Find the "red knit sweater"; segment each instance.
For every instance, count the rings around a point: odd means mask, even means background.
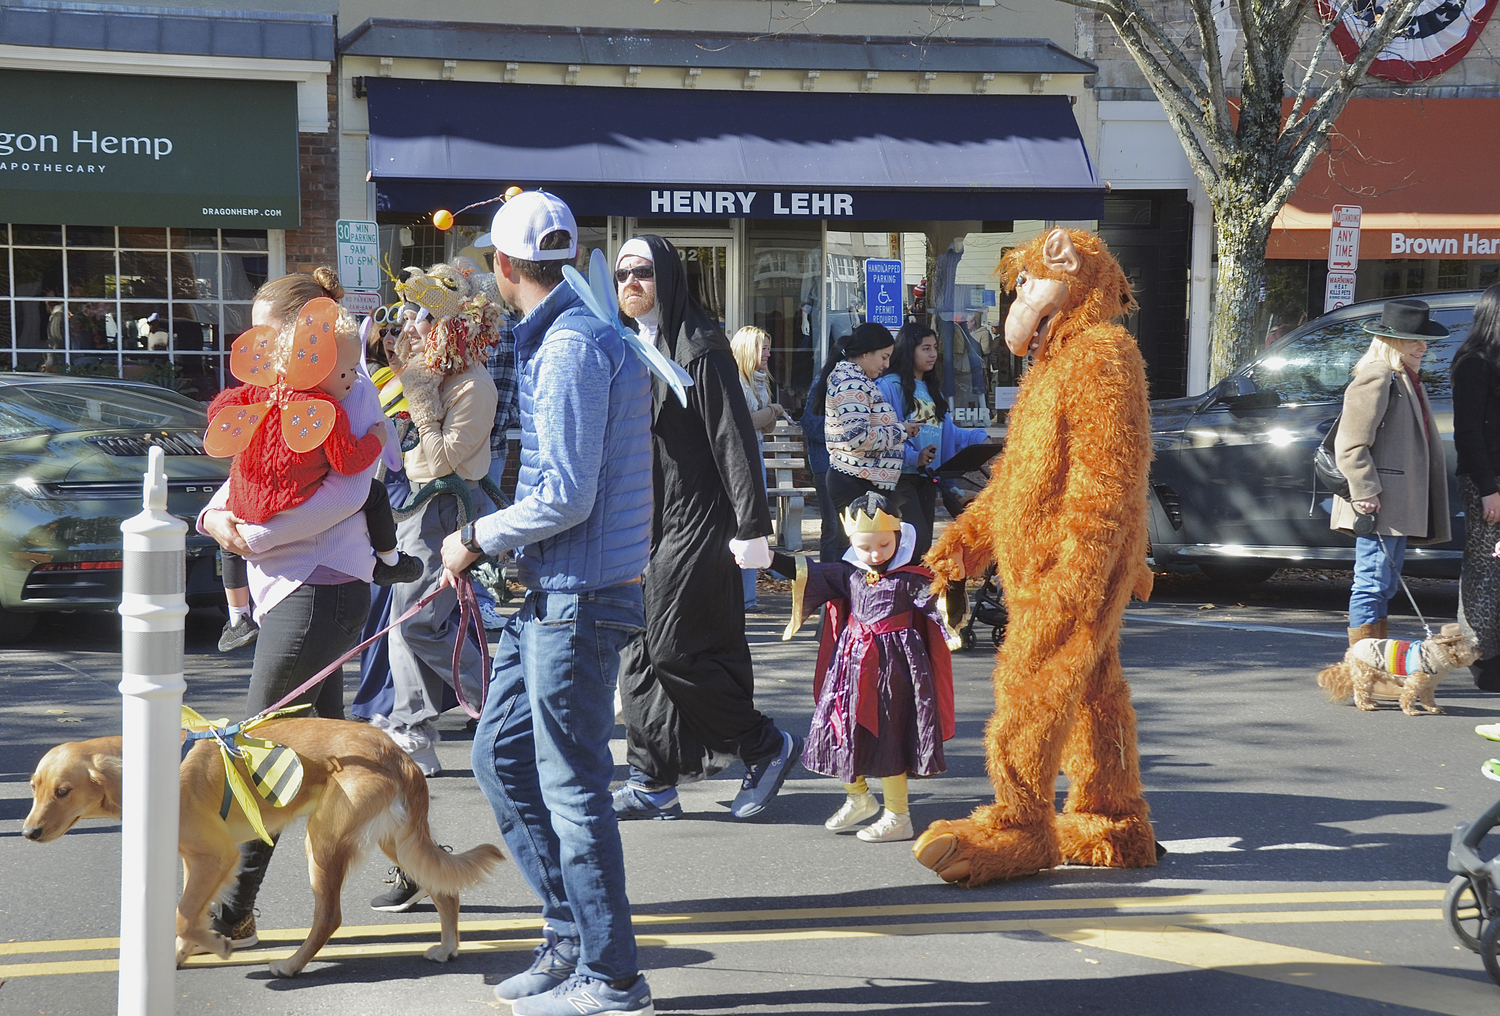
[[[279,406],[272,404],[248,446],[233,457],[227,507],[243,521],[260,524],[279,512],[303,503],[314,493],[331,468],[346,476],[358,473],[374,462],[381,452],[382,442],[374,435],[354,438],[345,409],[324,392],[314,390],[293,392],[295,399],[317,398],[334,403],[336,416],[333,429],[322,445],[307,453],[292,452],[282,434]],[[269,390],[261,386],[244,385],[221,392],[207,410],[210,419],[226,407],[264,402],[269,398]]]

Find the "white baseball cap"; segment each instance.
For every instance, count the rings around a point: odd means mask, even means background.
[[[573,260],[577,254],[578,229],[572,212],[560,198],[544,190],[523,191],[505,202],[494,216],[490,232],[479,237],[473,244],[477,247],[493,247],[510,257],[530,261]],[[540,249],[539,245],[543,238],[558,230],[566,230],[572,238],[569,247],[556,249]]]

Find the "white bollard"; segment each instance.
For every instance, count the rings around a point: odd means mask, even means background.
[[[123,522],[122,674],[123,722],[122,859],[118,1016],[171,1016],[175,1007],[175,916],[177,892],[181,706],[185,683],[183,672],[183,637],[185,613],[185,523],[166,512],[167,486],[162,448],[150,447],[141,513]]]

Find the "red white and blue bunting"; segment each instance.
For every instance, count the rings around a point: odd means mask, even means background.
[[[1458,63],[1474,45],[1496,7],[1497,0],[1422,0],[1410,22],[1373,61],[1368,72],[1371,76],[1400,83],[1410,83],[1434,77]],[[1352,62],[1357,56],[1361,46],[1388,5],[1387,0],[1317,0],[1318,13],[1325,23],[1337,19],[1333,38],[1345,61]]]

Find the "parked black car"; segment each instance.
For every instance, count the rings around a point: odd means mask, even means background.
[[[1379,318],[1383,301],[1371,301],[1343,307],[1297,328],[1268,347],[1249,364],[1198,397],[1153,401],[1153,461],[1150,533],[1155,565],[1174,571],[1194,565],[1212,578],[1261,582],[1282,566],[1353,568],[1353,539],[1329,529],[1332,495],[1315,478],[1311,457],[1338,415],[1352,366],[1372,339],[1362,328]],[[1425,295],[1435,320],[1450,329],[1449,337],[1431,342],[1420,373],[1447,449],[1454,540],[1445,545],[1408,548],[1404,570],[1407,574],[1454,578],[1459,573],[1465,536],[1462,507],[1453,477],[1452,404],[1449,370],[1452,356],[1468,331],[1479,291]]]

